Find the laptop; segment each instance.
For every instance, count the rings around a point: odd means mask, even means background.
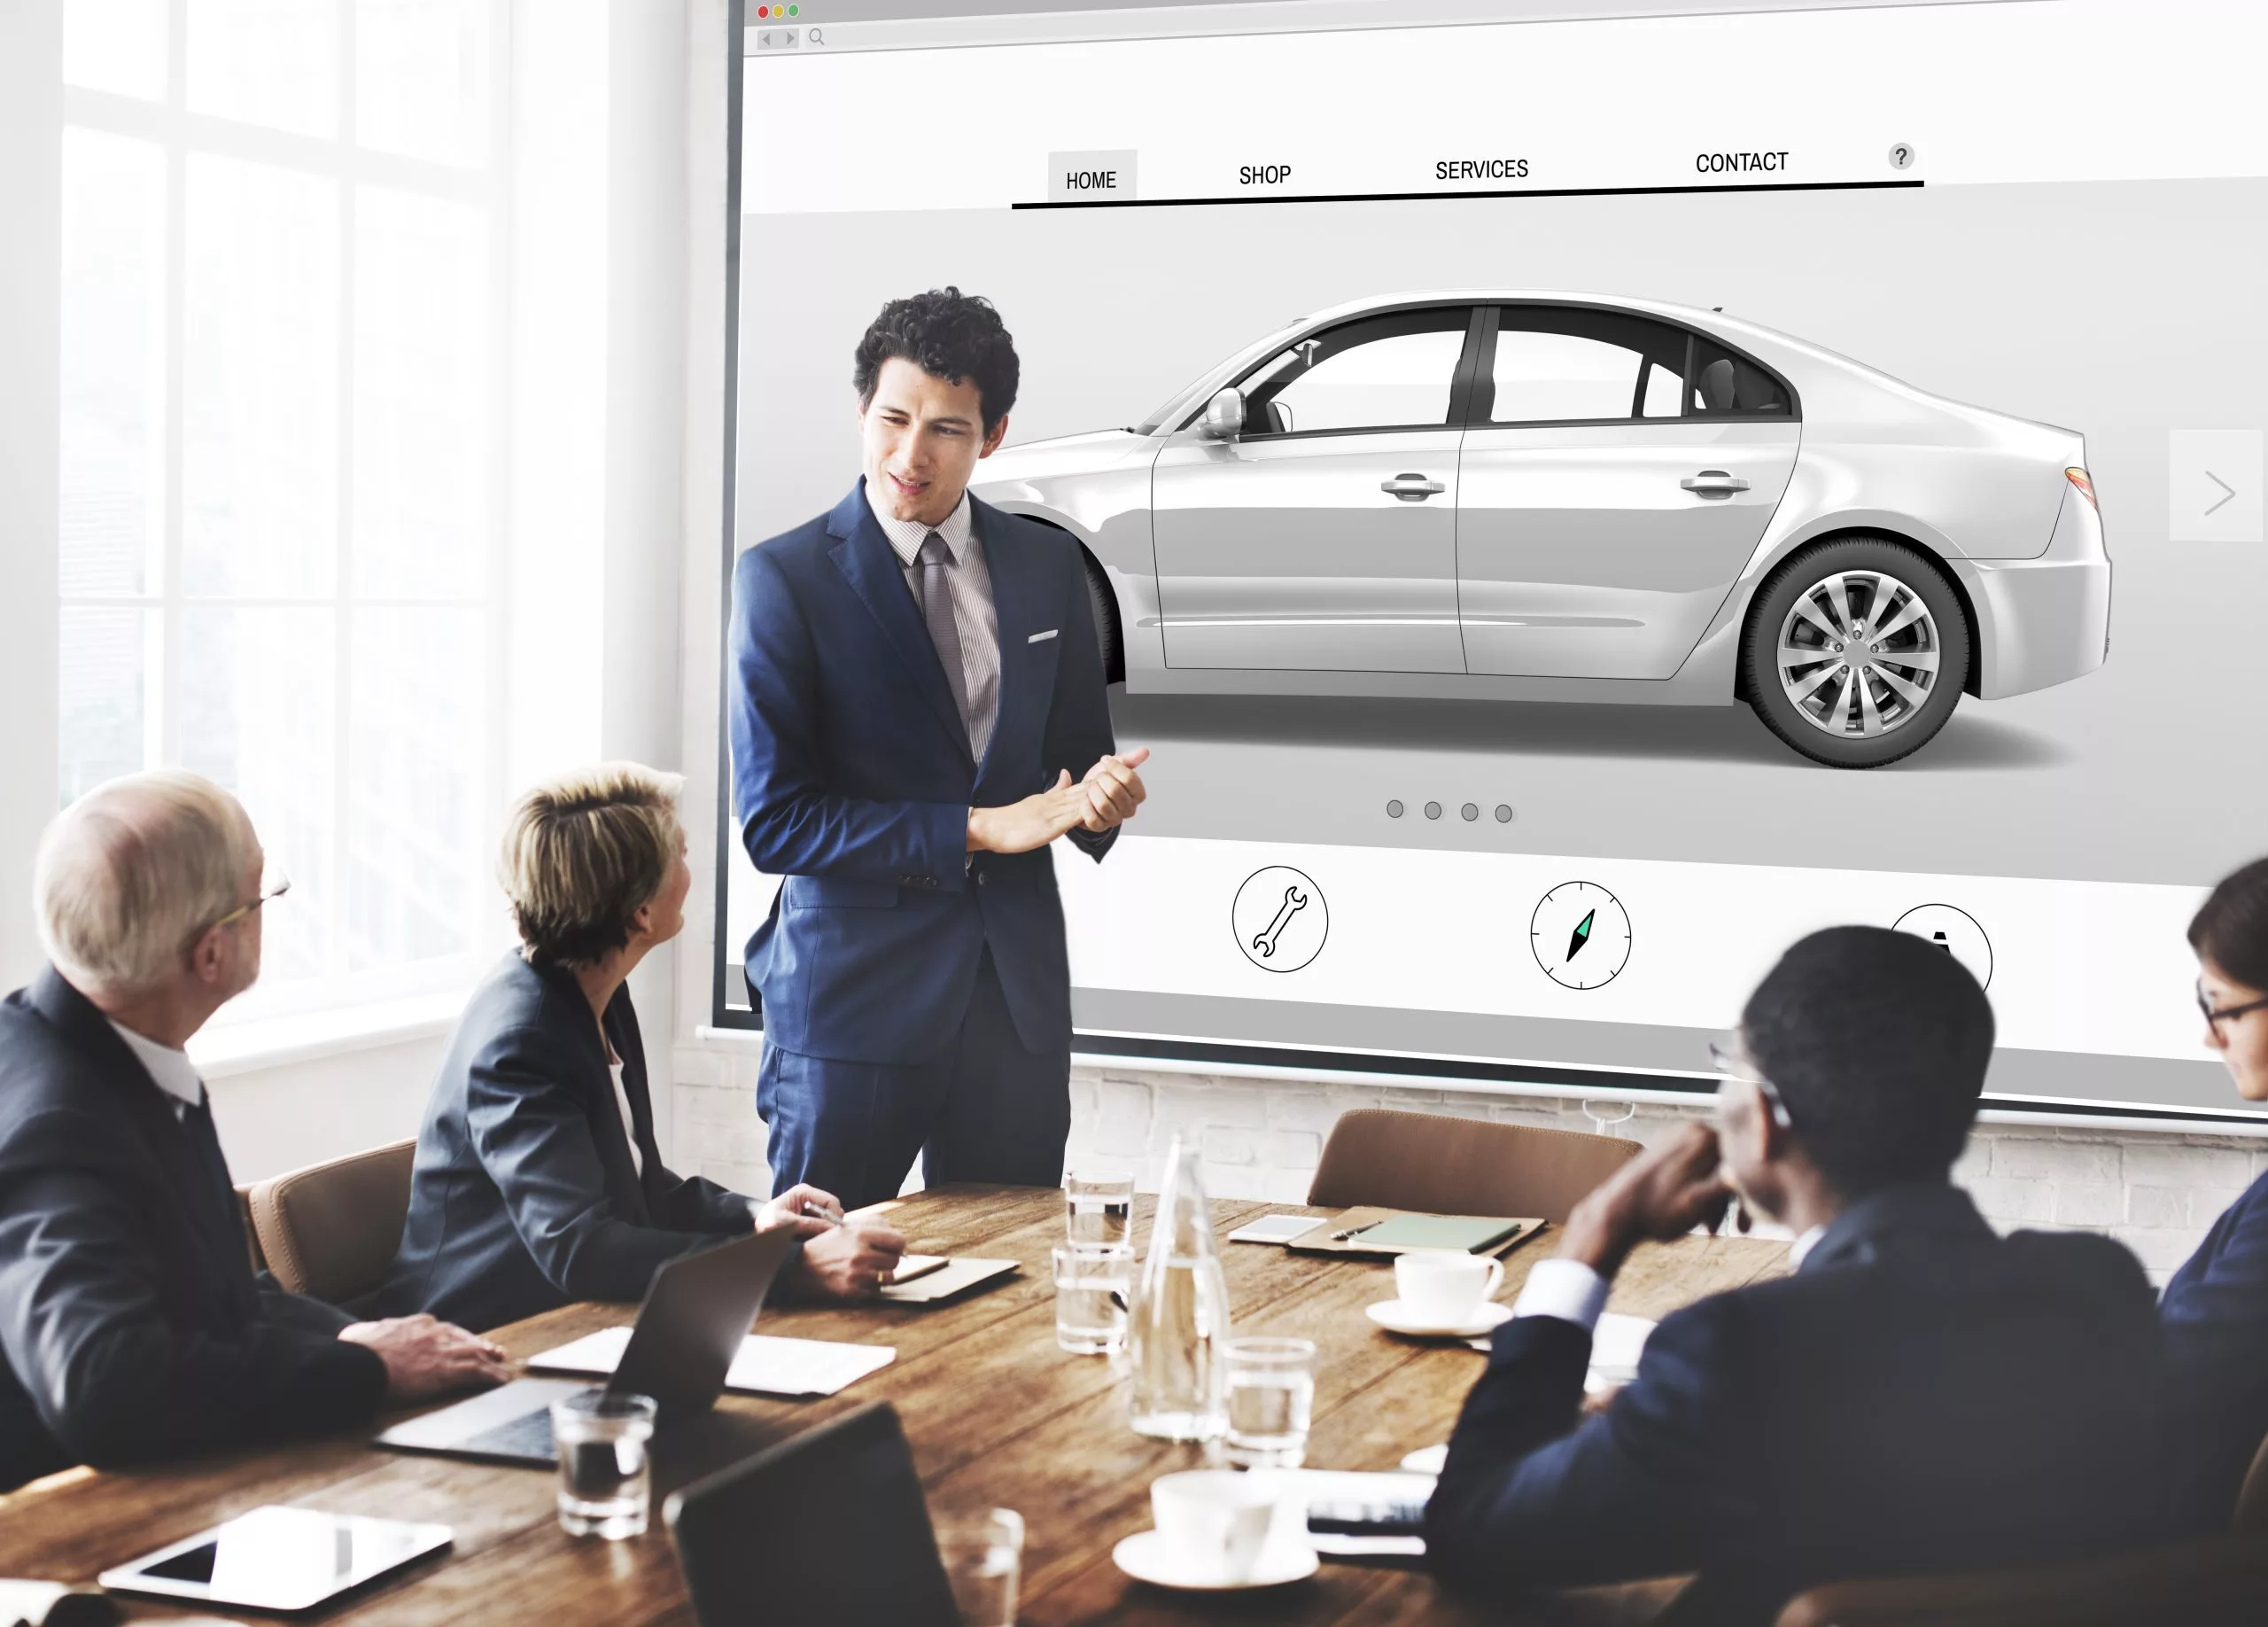
[[[623,1354],[605,1388],[613,1392],[646,1395],[657,1404],[656,1432],[711,1409],[761,1304],[793,1246],[793,1231],[783,1226],[668,1261],[656,1272]],[[586,1382],[570,1379],[524,1379],[392,1427],[373,1444],[393,1450],[548,1468],[556,1462],[549,1409],[555,1400],[592,1388]]]
[[[783,1622],[889,1623],[890,1627],[959,1627],[961,1617],[940,1559],[915,1465],[895,1410],[884,1403],[863,1406],[695,1483],[667,1499],[663,1514],[680,1558],[698,1627],[755,1627]]]

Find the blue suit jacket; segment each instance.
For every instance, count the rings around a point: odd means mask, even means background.
[[[2161,1299],[2169,1424],[2176,1460],[2176,1506],[2183,1526],[2198,1531],[2226,1529],[2246,1471],[2268,1430],[2268,1176],[2263,1176],[2219,1218],[2197,1251],[2171,1279]]]
[[[450,1041],[418,1139],[402,1242],[377,1303],[383,1314],[427,1312],[474,1329],[490,1328],[579,1300],[637,1301],[657,1269],[665,1261],[753,1229],[747,1200],[701,1178],[680,1178],[664,1165],[655,1140],[641,1037],[627,986],[618,991],[605,1013],[605,1044],[581,988],[568,970],[530,965],[517,951],[507,955],[472,995]],[[606,1043],[620,1059],[642,1166],[633,1165],[607,1060]]]
[[[862,482],[832,512],[743,552],[734,569],[730,709],[735,803],[746,850],[758,870],[784,878],[773,915],[750,939],[744,961],[773,1045],[819,1058],[881,1063],[924,1062],[951,1044],[988,946],[1021,1040],[1035,1053],[1069,1043],[1069,985],[1062,915],[1049,850],[1011,855],[965,853],[967,810],[1014,803],[1052,783],[1060,769],[1077,779],[1114,746],[1104,676],[1077,546],[1059,532],[970,500],[993,588],[1000,649],[999,714],[983,763],[975,762],[936,650],[894,553],[867,503]],[[1076,832],[1080,845],[1099,860],[1112,838]]]
[[[1996,1238],[1963,1192],[1943,1186],[1894,1188],[1852,1206],[1823,1235],[1797,1274],[1710,1297],[1663,1320],[1648,1343],[1637,1376],[1600,1418],[1578,1416],[1591,1340],[1576,1324],[1543,1316],[1518,1318],[1498,1329],[1488,1369],[1469,1397],[1427,1515],[1430,1563],[1450,1583],[1487,1594],[1701,1571],[1674,1612],[1678,1623],[1767,1623],[1795,1592],[1831,1579],[2062,1561],[2148,1541],[2163,1529],[2152,1389],[2158,1343],[2149,1287],[2136,1260],[2117,1244],[2093,1236],[2023,1233]]]

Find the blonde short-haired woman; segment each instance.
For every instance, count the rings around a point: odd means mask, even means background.
[[[760,1226],[795,1225],[807,1238],[788,1279],[823,1294],[850,1295],[872,1289],[897,1261],[903,1240],[886,1227],[834,1224],[840,1206],[826,1193],[798,1187],[763,1206],[699,1177],[680,1177],[664,1167],[654,1137],[642,1045],[625,980],[646,954],[678,935],[691,881],[677,808],[679,778],[633,764],[608,764],[544,782],[520,797],[506,820],[500,876],[521,940],[472,994],[444,1060],[418,1140],[409,1214],[381,1304],[392,1312],[423,1312],[487,1328],[578,1300],[638,1300],[663,1262]]]

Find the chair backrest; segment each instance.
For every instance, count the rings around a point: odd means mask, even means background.
[[[941,1561],[911,1452],[893,1407],[880,1402],[864,1406],[688,1486],[668,1499],[664,1512],[700,1627],[742,1627],[757,1623],[891,1623],[893,1627],[958,1627],[959,1615]]]
[[[1308,1204],[1321,1207],[1374,1206],[1432,1213],[1537,1217],[1555,1224],[1564,1222],[1575,1203],[1642,1150],[1639,1143],[1606,1136],[1393,1110],[1364,1109],[1344,1113],[1332,1129],[1308,1193]]]
[[[2241,1486],[2232,1523],[2232,1530],[2256,1537],[2268,1537],[2268,1439],[2264,1439],[2253,1460]]]
[[[1813,1589],[1790,1600],[1776,1617],[1776,1627],[2136,1627],[2178,1623],[2182,1627],[2257,1627],[2268,1593],[2268,1543],[2245,1537],[2218,1537],[2053,1567],[1956,1575],[1839,1583]]]
[[[289,1172],[253,1186],[248,1195],[252,1221],[260,1254],[282,1287],[353,1310],[379,1288],[398,1249],[408,1208],[416,1141],[414,1138]]]

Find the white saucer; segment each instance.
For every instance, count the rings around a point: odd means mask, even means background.
[[[1513,1315],[1511,1307],[1497,1302],[1484,1302],[1470,1321],[1455,1325],[1443,1325],[1419,1320],[1409,1312],[1399,1299],[1369,1304],[1364,1312],[1373,1322],[1394,1332],[1417,1337],[1471,1337],[1488,1333]]]
[[[1288,1541],[1271,1541],[1262,1547],[1251,1573],[1241,1581],[1193,1576],[1181,1570],[1168,1557],[1158,1533],[1151,1529],[1120,1540],[1112,1552],[1114,1561],[1122,1572],[1136,1579],[1159,1586],[1185,1591],[1231,1592],[1279,1586],[1312,1576],[1321,1562],[1312,1548]]]

